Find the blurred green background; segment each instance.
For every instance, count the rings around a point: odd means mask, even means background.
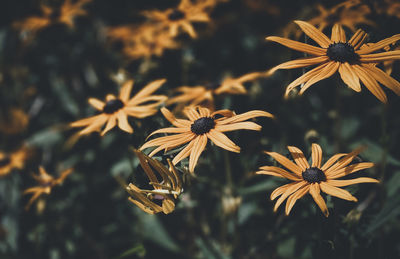
[[[0,15],[0,104],[2,116],[6,117],[12,107],[20,108],[30,117],[27,128],[16,134],[0,134],[0,151],[11,151],[26,143],[34,151],[23,170],[17,170],[0,179],[0,258],[9,258],[225,258],[400,258],[400,152],[397,146],[400,142],[400,98],[390,91],[386,91],[389,101],[387,105],[382,104],[364,87],[360,94],[349,90],[337,75],[316,84],[301,97],[283,99],[285,87],[302,73],[301,69],[279,71],[271,77],[246,84],[249,94],[245,96],[223,96],[216,100],[217,109],[232,109],[238,113],[259,109],[273,113],[278,119],[256,119],[263,128],[261,132],[238,131],[227,134],[242,150],[241,154],[231,153],[209,144],[196,167],[196,178],[186,178],[184,192],[178,200],[176,210],[171,214],[147,215],[127,201],[128,194],[116,179],[142,184],[146,179],[131,149],[140,147],[152,131],[170,125],[161,114],[140,120],[128,120],[136,132],[130,134],[114,129],[103,137],[95,133],[81,139],[73,146],[65,145],[78,130],[68,128],[68,123],[95,114],[87,102],[88,97],[104,98],[107,93],[118,94],[119,84],[112,78],[122,70],[135,80],[134,91],[159,78],[168,78],[160,92],[170,96],[172,88],[184,85],[200,85],[206,82],[218,82],[226,75],[237,77],[253,71],[265,71],[275,65],[303,55],[274,43],[264,41],[266,36],[282,36],[286,28],[297,19],[308,20],[318,15],[318,2],[328,9],[342,1],[281,1],[233,0],[220,4],[211,12],[211,24],[194,24],[199,36],[196,40],[184,35],[179,37],[180,48],[167,50],[160,57],[129,59],[122,54],[120,44],[108,42],[105,27],[145,23],[140,11],[158,8],[163,9],[177,5],[180,1],[148,0],[94,0],[83,6],[89,15],[76,16],[74,29],[61,24],[53,24],[37,32],[29,44],[11,24],[31,16],[40,15],[40,4],[59,7],[64,1],[3,0]],[[360,202],[354,203],[326,196],[331,215],[325,219],[309,195],[299,200],[288,217],[281,208],[274,214],[269,196],[273,189],[288,181],[269,176],[253,175],[259,166],[275,163],[261,151],[271,150],[288,156],[287,145],[297,146],[309,155],[312,141],[322,145],[325,159],[336,153],[348,152],[361,145],[369,146],[360,156],[361,160],[377,163],[375,167],[354,176],[369,176],[382,180],[379,185],[363,184],[346,187]],[[36,184],[30,174],[37,171],[40,164],[55,176],[64,168],[76,168],[61,186],[56,186],[50,195],[41,200],[42,211],[35,204],[28,212],[23,209],[29,197],[21,195],[23,190]],[[370,34],[370,43],[399,33],[400,19],[377,10],[376,5],[385,7],[385,1],[364,1],[371,10],[367,18],[377,25],[358,24]],[[399,80],[399,65],[394,63],[392,76]]]

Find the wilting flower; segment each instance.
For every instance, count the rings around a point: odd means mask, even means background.
[[[277,69],[289,69],[305,67],[314,65],[318,66],[304,74],[287,86],[285,96],[286,98],[290,91],[300,84],[304,84],[300,90],[300,94],[304,93],[309,87],[319,81],[332,76],[337,70],[345,84],[355,91],[361,92],[360,80],[368,89],[373,94],[381,101],[386,103],[387,99],[386,95],[378,83],[379,82],[393,91],[400,96],[400,83],[375,66],[378,63],[389,60],[395,60],[400,59],[400,51],[390,51],[379,53],[373,53],[399,40],[400,40],[400,33],[391,37],[370,45],[364,44],[368,34],[359,29],[348,42],[342,26],[335,24],[332,29],[332,34],[330,39],[320,31],[313,26],[306,22],[300,21],[295,21],[306,34],[317,43],[321,46],[319,47],[279,37],[272,36],[265,39],[274,41],[293,49],[304,52],[313,56],[313,57],[299,59],[283,63],[271,69],[270,74],[274,73]]]
[[[346,186],[359,183],[375,183],[380,182],[372,178],[362,177],[345,180],[339,180],[337,179],[361,170],[369,168],[375,165],[369,162],[351,163],[356,156],[364,149],[360,147],[348,154],[337,154],[333,156],[322,166],[322,148],[317,144],[312,144],[312,164],[310,165],[301,150],[293,146],[287,146],[294,160],[294,163],[286,157],[274,152],[265,152],[287,169],[271,166],[262,166],[256,174],[263,174],[275,176],[288,179],[294,182],[282,186],[274,190],[270,197],[273,200],[280,196],[274,207],[274,212],[287,198],[285,213],[288,215],[298,199],[299,199],[309,192],[325,216],[329,214],[326,204],[320,193],[320,190],[332,196],[351,201],[356,201],[358,200],[347,191],[338,187]]]
[[[87,12],[83,9],[83,5],[84,5],[92,0],[80,0],[73,2],[70,0],[65,0],[63,4],[58,8],[53,9],[47,6],[43,5],[41,6],[42,16],[34,16],[26,18],[25,20],[14,23],[14,27],[20,30],[24,33],[35,33],[40,30],[52,24],[57,23],[61,23],[65,24],[71,28],[75,27],[74,26],[74,17],[80,16],[87,15]]]
[[[62,172],[60,176],[61,177],[55,178],[51,175],[48,174],[43,167],[39,167],[39,173],[38,175],[32,174],[33,178],[37,181],[39,185],[38,186],[29,188],[24,191],[23,194],[28,194],[33,193],[33,195],[30,199],[25,208],[27,210],[29,209],[32,203],[36,200],[43,194],[50,194],[53,187],[57,185],[61,185],[69,174],[72,173],[73,169],[68,169]]]
[[[181,109],[184,105],[193,106],[201,105],[214,110],[214,99],[216,95],[229,94],[233,94],[238,95],[247,93],[244,83],[252,81],[258,78],[267,76],[267,73],[263,72],[252,72],[236,78],[228,77],[224,79],[221,83],[214,84],[210,84],[203,86],[193,86],[195,87],[186,86],[178,87],[175,91],[179,93],[178,95],[168,99],[166,103],[167,105],[178,104]]]
[[[77,121],[70,124],[73,127],[86,127],[78,133],[81,135],[88,134],[92,132],[100,130],[105,123],[106,125],[101,134],[101,136],[116,126],[118,120],[118,126],[120,129],[129,133],[133,133],[133,130],[129,124],[127,118],[129,116],[140,118],[148,117],[154,114],[158,111],[157,109],[160,104],[168,98],[163,95],[150,95],[153,93],[167,80],[161,79],[152,82],[139,91],[134,97],[130,98],[130,94],[133,86],[133,80],[130,80],[124,83],[122,87],[118,98],[115,96],[110,94],[106,96],[106,101],[104,102],[94,98],[89,98],[89,103],[96,109],[102,113],[98,115]]]
[[[126,191],[132,196],[127,199],[144,211],[150,214],[155,214],[161,212],[161,211],[167,214],[171,213],[175,207],[175,201],[182,192],[182,183],[181,178],[178,174],[176,169],[169,159],[168,161],[169,169],[167,168],[160,162],[147,156],[138,150],[133,150],[139,159],[140,163],[150,182],[149,183],[153,188],[153,190],[149,190],[141,189],[131,183],[127,186]],[[158,175],[155,174],[157,171]]]
[[[177,36],[179,33],[180,28],[187,33],[193,38],[197,38],[197,34],[193,27],[192,22],[209,22],[210,18],[207,10],[211,2],[212,1],[201,1],[181,0],[180,4],[175,8],[169,8],[163,11],[159,10],[146,11],[142,13],[151,21],[155,23],[160,25],[168,31],[170,36],[173,37]]]
[[[0,132],[8,135],[17,134],[22,132],[27,128],[29,121],[29,116],[22,109],[18,108],[11,108],[5,113],[0,112]]]
[[[201,154],[205,148],[209,139],[216,145],[226,150],[239,153],[241,149],[227,137],[223,132],[238,130],[243,129],[261,131],[261,126],[253,122],[243,121],[257,117],[274,117],[268,112],[256,110],[237,115],[233,111],[227,110],[219,110],[211,113],[209,109],[202,107],[187,107],[183,112],[189,120],[183,119],[178,119],[167,109],[163,107],[161,111],[166,119],[176,127],[165,128],[157,130],[150,134],[149,137],[155,134],[162,133],[178,133],[173,135],[165,136],[154,139],[147,142],[140,148],[142,150],[151,147],[156,147],[149,155],[150,157],[162,150],[170,150],[186,143],[188,143],[174,158],[171,162],[175,165],[183,159],[189,156],[189,170],[192,174]]]
[[[27,148],[24,147],[12,153],[8,154],[0,151],[0,177],[4,176],[8,174],[13,170],[11,169],[22,169],[29,154],[29,152]]]

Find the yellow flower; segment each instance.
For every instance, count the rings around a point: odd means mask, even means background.
[[[343,29],[340,25],[335,24],[332,29],[332,34],[330,39],[320,31],[310,24],[302,21],[295,21],[306,34],[317,43],[320,47],[315,46],[279,37],[272,36],[265,39],[277,42],[287,47],[312,55],[313,57],[299,59],[283,63],[271,69],[270,74],[274,73],[277,69],[289,69],[305,67],[314,65],[318,66],[304,74],[287,86],[285,96],[286,98],[290,91],[300,84],[304,84],[300,90],[300,94],[304,93],[309,87],[319,81],[329,77],[338,71],[343,81],[353,90],[359,92],[361,91],[360,80],[367,88],[372,93],[381,101],[386,103],[387,99],[386,95],[378,83],[380,83],[392,90],[398,95],[400,95],[400,83],[375,66],[378,63],[389,60],[395,60],[400,59],[400,51],[390,51],[379,53],[373,53],[399,40],[400,40],[400,33],[371,45],[364,44],[368,34],[359,29],[348,42]]]
[[[24,191],[23,194],[28,194],[33,193],[33,195],[25,207],[26,210],[28,210],[33,202],[39,198],[42,194],[50,194],[53,187],[57,185],[61,185],[67,176],[71,173],[72,173],[73,169],[68,169],[62,172],[59,178],[55,178],[47,173],[43,167],[39,167],[39,174],[37,175],[32,174],[33,178],[37,181],[39,185],[38,186],[29,188]]]
[[[22,169],[24,166],[26,160],[29,155],[29,153],[28,149],[24,147],[12,153],[8,154],[4,153],[0,151],[0,177],[4,176],[10,173],[14,168],[18,169]]]
[[[175,207],[175,201],[182,192],[182,181],[173,164],[168,159],[169,169],[165,167],[162,163],[147,156],[138,150],[133,150],[139,159],[140,163],[150,182],[149,183],[153,188],[153,190],[148,190],[140,189],[131,183],[126,188],[127,192],[132,196],[127,199],[144,211],[150,214],[155,214],[161,212],[161,211],[167,214],[171,213]],[[156,174],[155,175],[154,170],[158,173],[162,180],[160,181]]]
[[[108,28],[107,33],[109,40],[113,42],[122,42],[123,46],[122,52],[128,57],[133,59],[140,58],[149,58],[153,56],[161,56],[166,49],[174,49],[179,47],[179,44],[170,36],[168,32],[157,26],[149,24],[145,24],[141,26],[131,26],[133,25],[120,26]]]
[[[95,98],[89,98],[89,103],[101,113],[98,115],[77,121],[70,124],[71,127],[86,127],[78,133],[81,135],[88,134],[92,132],[100,130],[105,123],[106,125],[102,131],[101,136],[116,126],[118,120],[118,126],[120,129],[129,133],[133,133],[133,130],[129,124],[127,119],[128,115],[137,118],[142,118],[150,116],[154,114],[158,111],[158,106],[168,98],[162,95],[150,95],[153,93],[167,80],[161,79],[152,82],[139,91],[134,97],[130,98],[130,94],[133,86],[133,80],[130,80],[124,83],[122,87],[118,98],[115,96],[110,94],[106,96],[106,101],[103,102]]]
[[[326,204],[320,193],[320,190],[332,196],[351,201],[356,201],[358,200],[347,191],[338,187],[346,186],[359,183],[376,183],[380,181],[371,178],[363,177],[347,180],[339,180],[337,179],[361,170],[374,166],[374,164],[369,162],[355,163],[350,164],[353,160],[364,148],[359,148],[348,154],[337,154],[333,156],[322,166],[322,148],[317,144],[312,144],[312,164],[310,165],[301,150],[293,146],[287,146],[294,160],[294,163],[286,157],[274,152],[264,152],[272,157],[286,169],[273,166],[262,166],[256,174],[262,174],[275,176],[288,179],[294,182],[282,186],[274,190],[270,197],[273,200],[280,196],[275,205],[274,212],[287,198],[285,213],[288,215],[298,199],[304,196],[305,194],[310,193],[314,200],[327,218],[329,214]]]
[[[209,1],[197,1],[193,2],[190,0],[181,0],[180,4],[175,8],[169,8],[162,11],[158,10],[146,11],[142,14],[147,17],[151,21],[159,24],[168,31],[170,36],[173,37],[177,36],[179,33],[180,28],[187,33],[193,38],[197,38],[197,34],[193,27],[192,22],[209,22],[210,20],[209,14],[207,13],[207,9],[210,5]]]
[[[171,162],[175,165],[183,159],[189,156],[189,172],[194,173],[194,168],[201,154],[205,148],[209,139],[216,145],[229,151],[240,153],[240,148],[229,139],[223,132],[238,130],[243,129],[261,131],[261,126],[253,122],[243,122],[246,120],[257,117],[274,117],[268,112],[256,110],[237,115],[233,112],[229,110],[219,110],[211,113],[209,109],[202,107],[188,107],[183,111],[188,120],[175,118],[173,114],[166,108],[162,108],[161,111],[166,119],[176,127],[165,128],[157,130],[150,134],[149,137],[155,134],[162,133],[177,133],[177,134],[156,138],[145,143],[140,149],[141,150],[151,147],[158,147],[149,154],[150,157],[162,150],[170,150],[189,142],[174,158]],[[216,116],[222,116],[217,119]]]
[[[214,102],[215,96],[225,94],[232,94],[236,95],[247,94],[247,91],[244,85],[246,83],[257,79],[261,77],[266,77],[268,73],[262,72],[253,72],[241,76],[236,78],[227,77],[220,83],[216,84],[212,84],[204,86],[193,86],[195,87],[186,86],[178,87],[175,91],[179,93],[178,95],[168,99],[166,103],[167,105],[178,104],[178,108],[183,108],[184,105],[190,106],[194,106],[201,105],[214,110]]]
[[[42,16],[35,16],[29,17],[23,20],[24,21],[19,21],[13,24],[16,29],[20,30],[24,33],[29,33],[33,34],[42,29],[52,24],[57,23],[61,23],[65,24],[71,28],[75,27],[74,26],[74,17],[79,16],[87,15],[87,12],[83,9],[83,5],[84,5],[92,0],[79,0],[74,2],[74,3],[70,0],[65,0],[63,4],[57,9],[53,9],[47,6],[43,5],[41,6]],[[27,39],[30,40],[29,36]]]

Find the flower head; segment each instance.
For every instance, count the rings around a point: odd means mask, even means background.
[[[363,177],[347,180],[339,180],[337,179],[361,170],[374,166],[374,164],[369,162],[354,163],[350,164],[353,160],[364,148],[359,148],[348,154],[341,153],[333,156],[322,166],[322,150],[320,146],[314,143],[312,146],[312,164],[310,165],[301,150],[293,146],[287,146],[295,162],[293,162],[284,156],[274,152],[264,152],[272,157],[285,168],[270,166],[262,166],[256,174],[262,174],[275,176],[292,180],[293,182],[282,186],[274,190],[270,197],[273,200],[279,197],[274,208],[274,212],[287,199],[285,212],[287,216],[298,199],[299,199],[309,192],[325,216],[330,215],[324,200],[320,194],[321,191],[332,196],[351,201],[356,201],[358,200],[347,191],[338,187],[346,186],[359,183],[376,183],[379,181],[372,178]]]
[[[386,95],[378,83],[380,83],[392,90],[398,95],[400,95],[400,83],[375,66],[376,64],[384,61],[400,59],[400,51],[390,51],[379,53],[374,53],[395,42],[400,40],[400,33],[391,37],[370,45],[364,44],[368,34],[359,29],[347,42],[345,33],[341,25],[335,24],[332,29],[331,40],[324,34],[309,23],[301,21],[295,21],[306,34],[317,43],[320,47],[315,46],[283,38],[272,36],[265,39],[274,41],[293,49],[304,52],[313,56],[313,57],[299,59],[283,63],[271,69],[270,74],[274,73],[277,69],[289,69],[305,67],[316,65],[318,66],[304,74],[287,86],[285,96],[286,98],[290,91],[300,84],[304,84],[300,90],[300,94],[304,93],[310,86],[320,81],[333,75],[338,71],[344,83],[357,92],[361,92],[360,80],[367,88],[372,93],[381,101],[386,103],[387,99]]]
[[[155,214],[161,212],[161,211],[167,214],[171,213],[175,207],[175,201],[182,192],[182,183],[181,178],[178,174],[173,164],[168,160],[169,169],[167,168],[160,162],[147,156],[142,152],[138,150],[133,150],[139,159],[140,163],[150,182],[149,183],[153,188],[153,190],[147,190],[141,189],[131,183],[126,188],[127,192],[132,196],[127,199],[144,211],[150,214]],[[158,174],[159,175],[154,174],[154,169]]]
[[[7,154],[0,151],[0,177],[4,176],[10,173],[14,168],[18,169],[22,169],[29,154],[29,152],[27,148],[22,148],[10,154]]]
[[[74,26],[74,17],[80,16],[87,15],[87,12],[82,8],[86,4],[92,0],[80,0],[73,2],[70,0],[65,0],[63,4],[58,8],[53,9],[47,6],[43,5],[41,6],[42,16],[34,16],[26,18],[25,20],[14,23],[14,27],[20,30],[24,33],[28,33],[33,34],[42,29],[55,23],[62,23],[66,25],[71,28],[75,27]]]
[[[153,56],[161,56],[165,50],[178,48],[179,46],[178,42],[173,38],[168,33],[157,26],[150,24],[146,24],[139,26],[129,26],[131,25],[114,27],[108,29],[107,34],[110,41],[117,41],[122,42],[123,46],[122,52],[128,57],[133,59],[140,58],[149,58]]]
[[[48,174],[43,167],[39,167],[39,174],[37,175],[32,174],[33,178],[37,181],[39,185],[38,186],[29,188],[24,191],[23,194],[28,194],[33,193],[33,195],[30,199],[25,208],[27,210],[29,209],[33,202],[39,198],[42,194],[50,194],[53,187],[57,185],[61,185],[65,179],[69,174],[73,172],[72,168],[66,170],[62,172],[58,178],[54,178],[53,176]]]
[[[150,157],[162,150],[169,150],[188,143],[174,158],[171,162],[175,165],[183,159],[189,156],[189,172],[194,173],[194,168],[201,154],[205,148],[209,139],[216,145],[230,151],[240,153],[240,148],[229,139],[223,132],[245,129],[250,130],[261,130],[261,126],[253,122],[243,121],[257,117],[274,117],[268,112],[256,110],[237,115],[233,112],[229,110],[219,110],[211,113],[209,109],[202,107],[187,107],[183,112],[188,119],[177,119],[167,108],[162,108],[161,111],[166,119],[176,127],[165,128],[157,130],[150,134],[149,137],[155,134],[162,133],[176,133],[176,134],[157,138],[147,142],[139,149],[142,150],[151,147],[158,147],[150,153]]]
[[[171,37],[174,37],[178,35],[181,29],[187,33],[193,38],[197,38],[197,34],[193,27],[192,22],[209,22],[210,18],[207,10],[211,3],[216,1],[201,1],[181,0],[180,4],[175,8],[169,8],[162,11],[158,10],[146,11],[142,14],[147,17],[151,21],[155,23],[160,25],[168,31]]]
[[[118,120],[118,127],[122,130],[132,134],[133,130],[129,124],[127,118],[129,116],[140,118],[148,117],[154,114],[158,111],[157,109],[160,104],[168,98],[162,95],[150,95],[153,93],[167,80],[161,79],[152,82],[139,91],[134,97],[130,98],[130,94],[133,86],[133,80],[130,80],[124,83],[120,92],[119,97],[110,94],[106,96],[106,101],[104,102],[94,98],[89,98],[89,103],[96,109],[102,113],[97,115],[71,123],[71,127],[86,127],[78,133],[81,135],[88,134],[92,132],[100,130],[105,123],[106,125],[102,131],[101,136],[116,126]]]

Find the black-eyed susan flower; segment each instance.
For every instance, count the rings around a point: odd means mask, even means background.
[[[42,29],[52,24],[57,23],[62,23],[66,25],[71,28],[75,27],[74,26],[74,21],[75,17],[80,16],[87,15],[87,12],[82,8],[86,4],[92,0],[81,0],[75,1],[69,0],[65,0],[63,4],[58,8],[52,8],[48,6],[42,5],[41,7],[42,15],[29,17],[21,21],[14,23],[14,27],[24,33],[33,34]]]
[[[110,94],[106,96],[106,101],[103,102],[95,98],[89,98],[89,103],[101,113],[99,114],[85,119],[79,120],[70,124],[71,127],[86,127],[78,133],[81,135],[87,134],[99,130],[106,124],[105,128],[102,130],[101,135],[103,135],[117,125],[120,129],[129,133],[133,133],[133,129],[128,122],[128,115],[137,118],[144,118],[155,114],[158,110],[158,106],[168,98],[162,95],[151,95],[167,80],[163,79],[159,79],[149,84],[137,93],[134,97],[130,98],[130,94],[133,86],[133,80],[129,80],[122,85],[119,97]]]
[[[309,23],[302,21],[295,21],[305,33],[319,45],[319,47],[279,37],[272,36],[265,39],[274,41],[290,48],[312,55],[312,57],[304,58],[286,62],[275,67],[270,70],[270,75],[279,69],[291,69],[319,65],[292,82],[286,89],[285,97],[287,97],[290,91],[300,84],[304,84],[300,90],[300,94],[304,93],[310,86],[320,81],[333,75],[338,71],[345,84],[355,91],[361,92],[360,80],[367,88],[372,93],[381,101],[386,103],[387,99],[386,95],[378,83],[380,83],[392,90],[398,95],[400,95],[400,83],[375,66],[378,63],[389,60],[395,60],[400,59],[400,51],[390,51],[378,53],[374,53],[395,42],[400,40],[400,33],[389,38],[380,41],[371,45],[364,44],[368,34],[359,29],[347,42],[345,33],[343,29],[339,24],[335,24],[332,29],[331,39]]]
[[[14,169],[21,169],[24,167],[26,159],[27,159],[29,155],[29,151],[27,148],[23,147],[24,148],[20,148],[20,149],[8,154],[0,151],[0,177],[4,176],[8,174]]]
[[[131,183],[126,188],[127,192],[132,196],[127,199],[147,213],[154,214],[161,212],[168,214],[172,212],[175,208],[175,201],[182,192],[182,181],[176,169],[170,160],[168,160],[169,168],[165,167],[162,163],[149,157],[139,150],[133,150],[139,159],[141,165],[149,180],[149,184],[154,188],[150,190],[141,189]]]
[[[42,194],[50,194],[53,187],[57,185],[61,185],[64,181],[67,176],[73,172],[73,169],[68,169],[62,172],[58,178],[55,178],[51,175],[47,173],[43,167],[39,167],[39,173],[38,175],[32,174],[33,178],[37,181],[39,185],[34,187],[29,188],[24,191],[23,194],[33,194],[33,195],[30,199],[25,207],[26,210],[28,210],[34,201],[38,199]]]
[[[169,8],[165,10],[160,10],[144,11],[143,14],[145,16],[152,22],[156,24],[160,25],[168,31],[170,36],[173,37],[177,36],[181,30],[189,34],[192,38],[196,38],[197,34],[193,27],[192,22],[209,22],[210,18],[207,10],[210,4],[210,1],[201,1],[181,0],[180,4],[174,8]]]
[[[107,29],[107,33],[108,39],[112,42],[121,42],[123,45],[122,52],[129,58],[135,59],[138,58],[149,58],[153,56],[161,56],[165,50],[178,48],[180,45],[174,38],[170,36],[168,32],[159,27],[152,24],[145,24],[140,26],[127,25],[123,26],[111,27]]]
[[[244,84],[248,82],[253,81],[261,77],[266,77],[268,73],[262,72],[253,72],[241,76],[236,78],[228,77],[222,80],[222,82],[215,84],[210,84],[202,86],[193,86],[195,87],[185,86],[179,87],[174,91],[179,94],[167,100],[166,105],[178,104],[181,109],[184,105],[189,106],[194,106],[201,105],[214,110],[214,100],[216,95],[231,94],[237,95],[246,94],[247,91]]]
[[[157,130],[150,134],[149,137],[155,134],[162,133],[175,133],[177,134],[156,138],[145,143],[140,149],[141,150],[152,147],[157,147],[149,155],[150,157],[162,150],[170,150],[184,144],[188,143],[174,158],[171,162],[175,165],[184,158],[189,157],[189,170],[192,174],[201,154],[205,148],[209,139],[216,145],[226,150],[239,153],[241,148],[231,141],[223,132],[239,130],[243,129],[261,131],[261,126],[253,122],[249,122],[245,120],[257,117],[273,117],[273,115],[264,111],[256,110],[237,115],[233,112],[229,110],[219,110],[211,113],[209,109],[202,107],[187,107],[183,112],[188,119],[178,119],[167,109],[163,107],[161,110],[164,116],[174,127],[165,128]],[[222,116],[217,119],[216,116]]]
[[[373,26],[377,25],[373,21],[368,19],[368,15],[372,12],[369,6],[363,2],[359,0],[352,0],[350,1],[345,1],[336,5],[331,8],[326,8],[322,5],[318,3],[317,7],[319,11],[319,15],[307,21],[311,24],[317,27],[321,31],[328,27],[332,26],[337,23],[348,28],[355,33],[358,25],[368,25]]]
[[[272,192],[270,198],[273,200],[279,197],[274,208],[274,212],[287,198],[285,211],[287,216],[288,215],[298,199],[309,193],[326,217],[329,213],[326,204],[320,193],[321,191],[332,196],[351,201],[357,201],[357,199],[347,191],[338,187],[361,183],[377,183],[378,180],[366,177],[361,177],[353,179],[341,180],[337,179],[358,171],[369,168],[375,165],[369,162],[351,163],[356,156],[364,149],[359,148],[347,154],[342,153],[334,155],[322,165],[322,148],[317,144],[312,144],[312,155],[311,153],[312,162],[311,167],[301,150],[293,146],[287,146],[295,162],[293,162],[284,156],[274,152],[266,152],[285,168],[270,166],[262,166],[256,174],[262,174],[275,176],[291,180],[294,182],[279,187]]]

